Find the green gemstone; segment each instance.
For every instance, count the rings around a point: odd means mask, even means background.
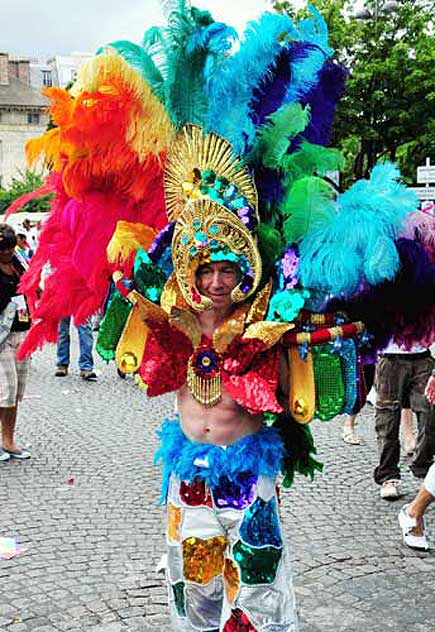
[[[213,184],[215,180],[216,176],[215,171],[213,170],[207,170],[202,173],[202,182],[209,185]]]
[[[219,226],[214,224],[212,225],[211,225],[209,230],[210,234],[216,235],[219,231]]]
[[[197,230],[201,228],[201,221],[197,219],[193,221],[193,227],[196,231]]]

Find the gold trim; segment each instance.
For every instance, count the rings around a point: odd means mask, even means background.
[[[260,339],[266,344],[268,348],[276,344],[285,333],[294,327],[294,324],[290,323],[279,323],[268,321],[259,321],[249,326],[246,330],[243,336],[244,339]]]
[[[206,379],[196,374],[191,364],[191,358],[189,361],[187,373],[187,384],[190,392],[195,400],[204,406],[211,407],[217,404],[220,400],[222,396],[221,383],[221,376],[219,372],[215,377]]]
[[[189,306],[183,298],[180,290],[178,284],[174,271],[167,280],[162,292],[160,300],[160,304],[161,306],[167,314],[170,314],[173,307],[181,309],[187,309]]]
[[[249,307],[245,305],[240,307],[221,325],[217,329],[214,333],[212,339],[214,349],[219,353],[224,353],[232,341],[235,337],[242,334],[245,326],[245,319]]]
[[[249,311],[246,318],[245,324],[249,325],[255,322],[264,320],[268,309],[269,303],[270,298],[273,286],[272,280],[269,280],[267,284],[259,291],[250,307]]]
[[[191,341],[194,348],[196,348],[201,342],[202,334],[199,322],[195,314],[188,310],[173,308],[172,309],[169,319],[169,324],[173,326],[186,335]]]
[[[194,125],[185,125],[181,132],[173,142],[168,153],[164,174],[165,201],[168,220],[173,221],[177,219],[190,198],[183,189],[183,183],[191,181],[193,169],[197,169],[201,172],[211,169],[215,171],[217,176],[226,178],[237,187],[239,194],[245,196],[257,214],[258,198],[254,182],[246,166],[243,165],[239,157],[235,156],[231,145],[227,140],[213,133],[205,135],[201,127]]]

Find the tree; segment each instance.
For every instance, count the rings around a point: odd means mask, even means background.
[[[345,94],[337,111],[331,143],[341,148],[348,160],[344,177],[346,184],[355,179],[366,176],[376,161],[390,160],[397,161],[405,178],[410,182],[415,180],[416,164],[424,164],[424,158],[435,154],[435,52],[432,17],[435,3],[422,0],[402,0],[394,13],[383,15],[381,11],[383,1],[367,0],[366,5],[372,15],[372,19],[363,22],[354,18],[351,13],[354,3],[347,0],[313,0],[312,4],[317,7],[324,17],[330,30],[330,41],[336,52],[336,58],[347,66],[350,72]],[[295,12],[287,2],[276,2],[276,9],[294,16]]]
[[[41,187],[44,181],[42,176],[26,168],[25,172],[19,171],[19,177],[13,178],[10,186],[6,189],[0,189],[0,214],[4,214],[9,206],[19,197],[25,193],[29,193]],[[49,210],[50,206],[50,201],[53,195],[45,195],[37,199],[32,200],[25,205],[22,210],[28,212],[44,212]]]

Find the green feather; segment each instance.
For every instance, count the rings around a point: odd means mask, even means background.
[[[258,246],[262,261],[262,267],[263,277],[262,281],[266,282],[272,273],[273,267],[276,262],[277,254],[281,252],[283,247],[282,238],[278,230],[269,225],[264,223],[260,223],[257,228]]]
[[[344,159],[340,151],[335,149],[313,144],[303,140],[299,149],[294,153],[285,156],[282,162],[282,166],[285,173],[285,179],[287,186],[299,178],[305,175],[311,175],[315,173],[318,175],[324,175],[329,171],[339,170],[343,168],[344,164]]]
[[[308,234],[330,222],[336,213],[336,205],[334,201],[334,192],[330,185],[320,178],[313,176],[308,176],[300,179],[295,182],[284,199],[280,209],[283,216],[287,218],[284,222],[283,231],[287,243],[299,242]]]
[[[268,122],[261,127],[258,134],[255,148],[253,153],[257,161],[261,161],[266,168],[275,169],[281,166],[282,162],[286,155],[292,139],[294,137],[305,129],[309,121],[310,111],[309,105],[304,108],[298,103],[290,103],[282,106],[275,112],[268,117]]]

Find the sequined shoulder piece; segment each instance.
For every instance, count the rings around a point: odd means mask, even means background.
[[[160,323],[167,322],[168,316],[162,308],[151,301],[147,299],[134,289],[128,294],[127,298],[139,312],[142,318],[146,324],[153,323]]]
[[[290,323],[279,323],[268,321],[261,321],[254,323],[247,328],[243,335],[243,339],[258,339],[263,341],[267,348],[274,346],[281,338],[285,333],[294,327],[294,324]]]
[[[187,336],[191,342],[194,348],[200,344],[202,335],[200,325],[196,315],[188,309],[181,309],[173,307],[169,319],[170,325],[176,328]]]

